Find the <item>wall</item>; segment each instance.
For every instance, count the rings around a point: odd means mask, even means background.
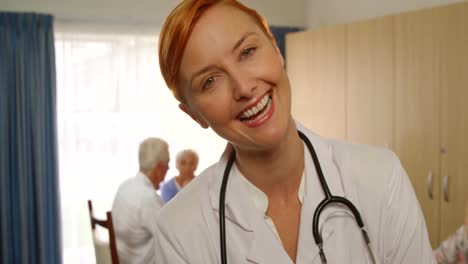
[[[284,26],[293,26],[315,28],[323,26],[344,23],[408,11],[458,2],[463,0],[295,0],[287,1],[287,6],[284,0],[241,0],[245,3],[256,9],[265,16],[271,25]],[[51,13],[60,21],[108,22],[112,23],[134,25],[149,25],[158,29],[170,10],[180,1],[172,0],[82,0],[78,1],[72,0],[0,0],[0,11],[29,11]]]
[[[56,16],[57,20],[74,20],[96,22],[107,22],[123,24],[133,24],[138,25],[145,24],[157,27],[161,26],[164,19],[172,9],[180,1],[172,0],[82,0],[78,1],[74,0],[0,0],[0,10],[5,11],[29,11],[50,13]],[[296,26],[305,27],[306,23],[306,13],[304,12],[307,0],[298,0],[288,1],[287,6],[284,0],[243,0],[244,3],[256,9],[263,14],[271,25],[284,26]]]
[[[400,13],[405,11],[416,10],[441,5],[446,5],[457,2],[462,2],[462,0],[307,0],[306,7],[307,12],[306,21],[306,26],[309,28],[315,28],[330,25],[346,23],[393,14]]]

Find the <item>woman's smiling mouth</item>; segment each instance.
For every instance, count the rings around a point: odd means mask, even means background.
[[[259,125],[263,123],[269,117],[270,117],[273,111],[273,104],[272,99],[270,93],[265,94],[261,100],[259,100],[257,104],[247,109],[241,113],[239,118],[241,122],[242,122],[250,127],[254,127]]]

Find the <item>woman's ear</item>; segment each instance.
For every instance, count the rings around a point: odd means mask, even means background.
[[[203,128],[205,128],[205,129],[209,127],[209,125],[204,121],[195,113],[190,110],[185,104],[181,103],[180,102],[179,107],[180,109],[188,115],[195,121]]]

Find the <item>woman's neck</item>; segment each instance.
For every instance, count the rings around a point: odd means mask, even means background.
[[[284,139],[274,148],[268,151],[260,153],[254,153],[247,151],[238,150],[236,161],[236,165],[244,176],[251,182],[261,190],[269,197],[284,197],[286,200],[289,197],[297,197],[297,192],[300,184],[301,178],[304,168],[303,144],[297,132],[294,121],[292,119],[288,127],[288,131]]]
[[[190,180],[194,178],[196,176],[193,174],[178,174],[180,175],[176,176],[177,179],[183,181]]]
[[[195,176],[193,174],[191,175],[185,175],[179,174],[179,176],[176,176],[175,179],[176,182],[180,188],[182,188],[186,186]]]

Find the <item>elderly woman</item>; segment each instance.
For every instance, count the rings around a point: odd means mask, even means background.
[[[297,263],[382,263],[435,263],[432,253],[423,216],[410,182],[397,157],[388,150],[358,145],[353,145],[322,138],[296,122],[291,115],[291,88],[284,66],[284,60],[264,19],[255,11],[234,0],[187,0],[178,5],[166,20],[160,36],[159,59],[162,74],[168,86],[180,102],[180,108],[203,128],[209,127],[229,143],[219,161],[199,175],[177,198],[163,208],[158,218],[158,263],[188,263],[195,264],[218,263],[257,263],[274,264]]]
[[[179,175],[171,179],[162,185],[161,190],[162,198],[165,204],[170,200],[184,187],[194,179],[196,170],[198,165],[199,159],[198,155],[195,151],[190,149],[186,149],[181,151],[177,153],[176,160],[176,167],[179,172]]]

